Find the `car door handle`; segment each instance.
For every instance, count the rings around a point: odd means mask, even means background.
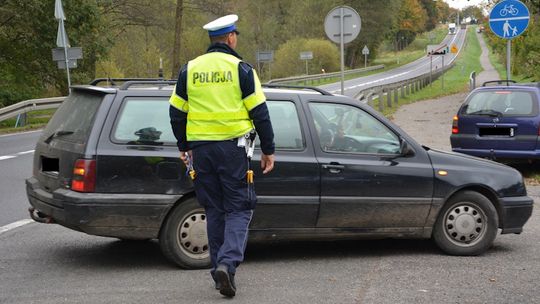
[[[330,173],[340,173],[345,167],[344,165],[336,164],[326,164],[322,166],[324,170],[325,169],[328,169]]]

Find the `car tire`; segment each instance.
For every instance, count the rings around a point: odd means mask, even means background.
[[[160,232],[159,241],[161,249],[165,257],[180,267],[186,269],[201,269],[210,267],[210,260],[207,235],[206,230],[206,216],[203,208],[200,206],[195,198],[190,198],[176,206],[171,212],[165,222]]]
[[[498,217],[496,209],[489,199],[477,192],[471,191],[464,191],[452,197],[445,205],[440,212],[434,227],[433,234],[433,238],[436,244],[446,253],[451,255],[470,256],[479,255],[483,253],[491,247],[498,231]]]

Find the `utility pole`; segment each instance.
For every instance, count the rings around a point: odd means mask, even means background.
[[[182,28],[183,6],[183,0],[177,0],[176,6],[175,29],[175,33],[173,49],[173,53],[172,64],[171,79],[175,79],[180,69],[180,56],[181,40]]]

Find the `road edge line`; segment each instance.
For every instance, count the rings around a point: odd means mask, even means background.
[[[31,223],[35,221],[31,219],[23,219],[9,224],[4,226],[1,226],[0,229],[0,235],[4,233],[14,229],[25,225]]]

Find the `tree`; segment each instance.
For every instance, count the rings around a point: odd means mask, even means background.
[[[51,49],[56,47],[57,22],[54,18],[54,1],[29,0],[25,1],[9,0],[0,1],[0,68],[0,102],[6,105],[26,99],[46,95],[67,94],[67,85],[65,71],[59,70],[51,57]],[[64,10],[67,18],[65,24],[71,45],[83,47],[83,60],[79,61],[78,67],[72,71],[72,78],[74,83],[87,81],[94,76],[96,59],[106,52],[107,37],[106,24],[101,17],[100,10],[96,2],[80,0],[64,1]]]

